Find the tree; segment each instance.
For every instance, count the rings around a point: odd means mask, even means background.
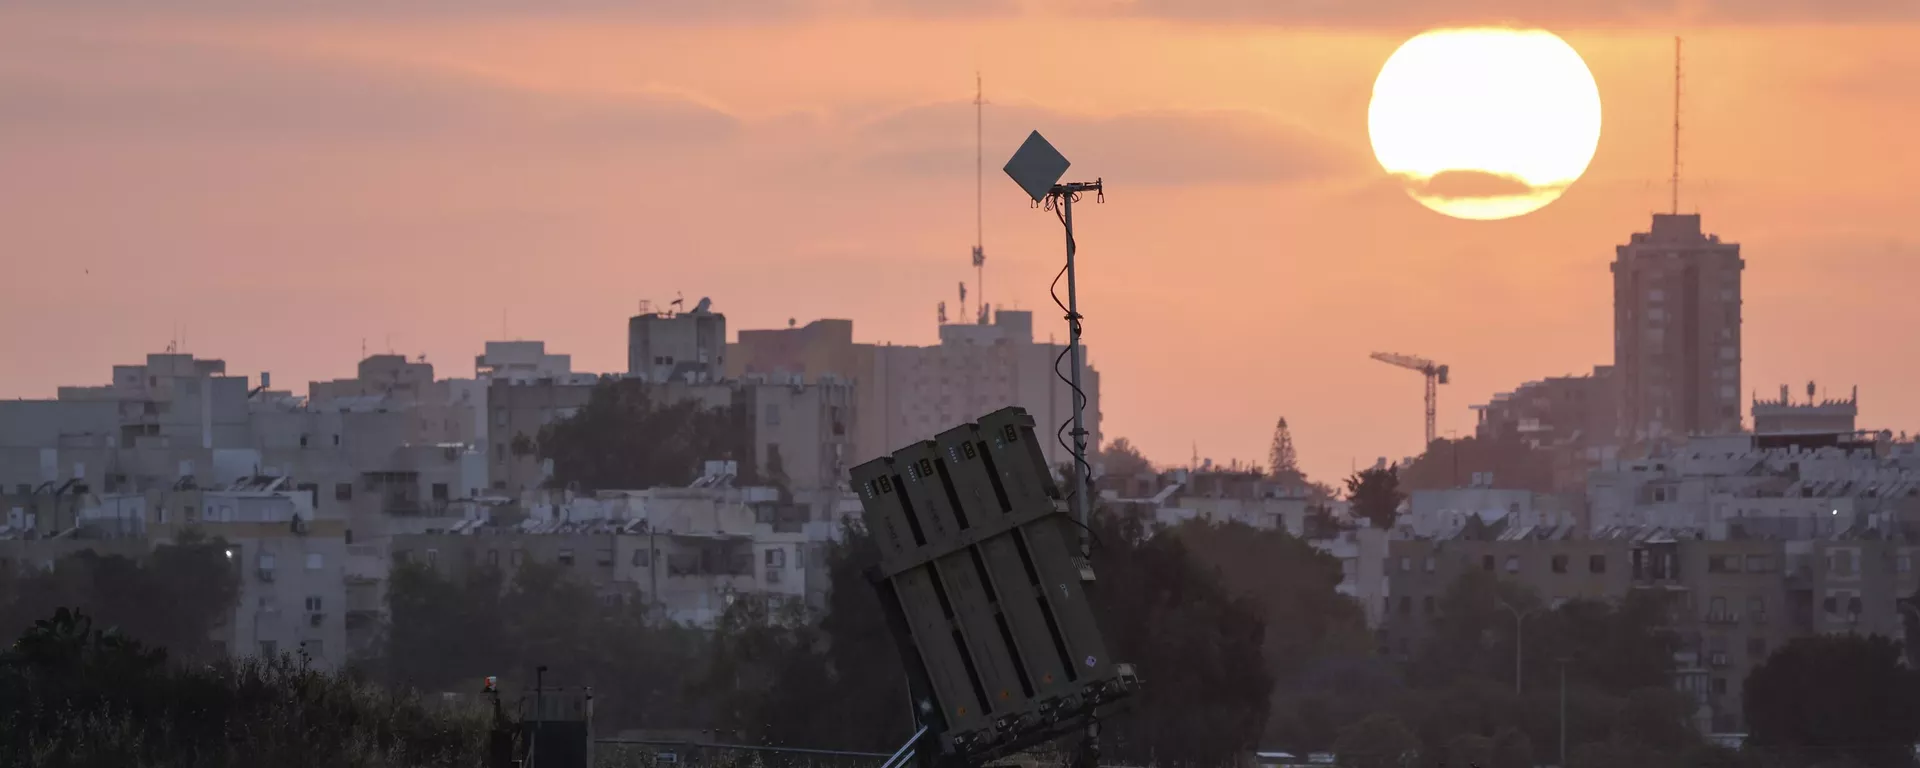
[[[239,569],[228,555],[229,545],[188,528],[173,542],[158,545],[142,560],[85,550],[60,558],[51,571],[28,575],[17,584],[7,605],[0,607],[0,631],[20,632],[38,617],[50,616],[63,607],[85,612],[101,625],[142,640],[151,647],[163,648],[172,658],[191,661],[208,661],[224,656],[223,649],[208,635],[231,616],[239,594]]]
[[[1389,529],[1394,525],[1400,503],[1405,499],[1398,486],[1397,465],[1361,470],[1346,480],[1347,495],[1355,516],[1366,520],[1376,528]]]
[[[1476,733],[1463,733],[1456,736],[1448,742],[1445,752],[1447,764],[1457,766],[1477,766],[1481,768],[1490,768],[1495,755],[1495,745],[1493,740]]]
[[[1920,672],[1902,665],[1899,643],[1882,636],[1818,635],[1798,638],[1785,645],[1749,674],[1745,684],[1744,701],[1751,744],[1785,750],[1812,760],[1850,759],[1866,766],[1906,766],[1912,763],[1911,746],[1920,735]]]
[[[1511,726],[1506,726],[1497,730],[1492,741],[1492,753],[1489,768],[1531,768],[1535,765],[1531,741],[1525,733]]]
[[[592,393],[587,404],[572,416],[543,427],[533,445],[541,458],[553,461],[552,487],[577,487],[583,490],[630,489],[686,485],[699,476],[704,460],[739,460],[741,479],[750,481],[757,477],[752,463],[756,455],[749,444],[748,414],[741,405],[709,409],[693,398],[662,403],[659,390],[643,380],[617,379],[600,382]]]
[[[1138,475],[1154,473],[1153,464],[1127,438],[1122,437],[1115,440],[1098,453],[1096,460],[1102,464],[1104,475],[1115,477],[1132,477]]]
[[[1214,570],[1204,567],[1180,536],[1156,535],[1141,518],[1102,511],[1095,519],[1094,566],[1099,577],[1089,592],[1113,657],[1133,664],[1152,694],[1139,697],[1104,730],[1103,752],[1117,760],[1166,765],[1221,765],[1256,747],[1264,726],[1274,681],[1261,654],[1265,629],[1259,604],[1232,593]]]
[[[1342,730],[1333,748],[1342,768],[1405,768],[1411,764],[1419,748],[1419,742],[1399,719],[1390,714],[1376,713]]]
[[[1184,542],[1194,557],[1212,567],[1232,594],[1252,600],[1259,608],[1265,623],[1263,653],[1269,667],[1280,681],[1291,681],[1309,661],[1327,649],[1328,638],[1352,636],[1346,631],[1365,628],[1365,617],[1359,605],[1336,590],[1343,577],[1339,560],[1282,531],[1258,529],[1239,522],[1219,523],[1195,520],[1169,530]]]
[[[1292,484],[1303,484],[1305,479],[1304,474],[1299,471],[1297,454],[1286,419],[1282,417],[1277,421],[1269,454],[1269,473],[1277,481]]]

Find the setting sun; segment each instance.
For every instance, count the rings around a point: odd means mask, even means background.
[[[1601,128],[1601,106],[1596,84],[1582,57],[1560,38],[1547,31],[1481,28],[1428,31],[1407,41],[1389,58],[1377,76],[1369,109],[1369,130],[1375,155],[1385,170],[1402,180],[1411,196],[1433,210],[1458,218],[1488,220],[1520,216],[1549,204],[1584,173],[1594,155]]]

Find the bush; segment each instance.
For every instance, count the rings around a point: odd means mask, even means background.
[[[39,768],[103,765],[126,766],[471,766],[482,764],[488,723],[478,711],[447,711],[308,668],[302,660],[287,656],[266,660],[226,661],[191,667],[168,664],[165,654],[109,631],[96,630],[87,616],[61,608],[52,618],[36,622],[0,660],[0,764]]]

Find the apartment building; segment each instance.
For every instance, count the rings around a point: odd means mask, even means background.
[[[1052,339],[1038,343],[1031,311],[997,310],[991,323],[944,323],[938,327],[938,344],[927,346],[854,343],[851,321],[825,320],[779,330],[743,330],[727,352],[726,375],[737,378],[755,374],[796,375],[808,383],[828,374],[853,384],[859,417],[849,466],[874,458],[1002,407],[1016,405],[1025,408],[1049,431],[1072,418],[1073,391],[1061,378],[1069,366],[1060,358],[1067,348]],[[1085,420],[1089,452],[1097,452],[1102,440],[1098,371],[1083,359],[1082,390],[1086,398]],[[1070,463],[1071,450],[1049,439],[1044,449],[1050,465]]]

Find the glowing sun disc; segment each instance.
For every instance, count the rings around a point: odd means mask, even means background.
[[[1540,29],[1473,28],[1432,30],[1408,39],[1387,60],[1376,79],[1369,108],[1369,132],[1375,156],[1386,171],[1401,180],[1412,198],[1440,213],[1464,219],[1492,220],[1524,215],[1551,203],[1585,172],[1594,155],[1601,129],[1601,104],[1594,78],[1579,54],[1558,36]]]

